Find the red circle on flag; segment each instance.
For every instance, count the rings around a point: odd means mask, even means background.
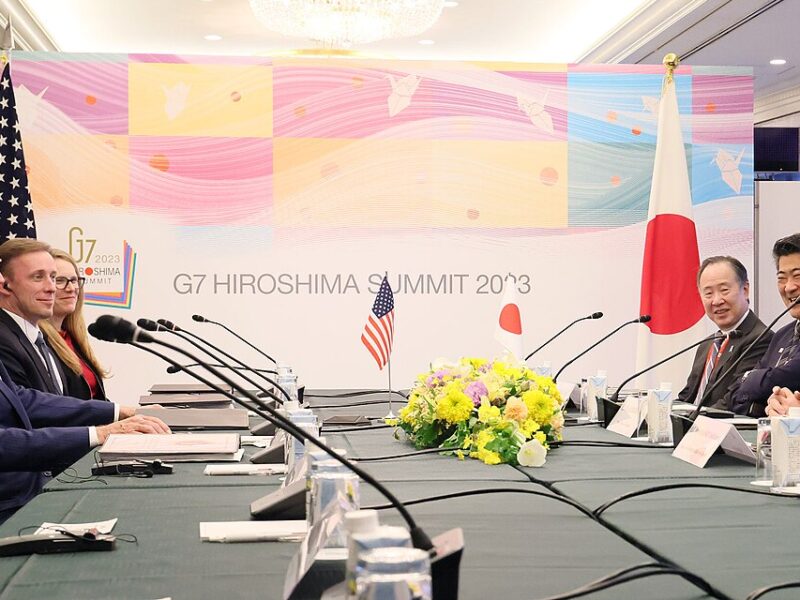
[[[499,324],[502,329],[511,333],[519,335],[522,333],[520,312],[518,306],[514,304],[506,304],[501,311],[499,319]]]

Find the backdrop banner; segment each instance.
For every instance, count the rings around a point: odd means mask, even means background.
[[[504,285],[515,285],[529,351],[573,319],[600,310],[605,318],[579,324],[531,360],[559,365],[615,326],[637,316],[645,230],[655,148],[656,118],[664,71],[661,65],[559,65],[328,59],[15,53],[11,67],[39,237],[73,254],[87,279],[87,314],[170,319],[264,368],[265,360],[216,326],[191,322],[192,313],[219,320],[292,365],[308,385],[382,387],[387,379],[360,341],[364,320],[385,274],[395,294],[393,383],[403,388],[436,357],[495,356],[503,351],[493,336]],[[753,266],[752,77],[750,69],[680,66],[675,78],[701,257],[724,252]],[[178,380],[158,360],[133,349],[96,342],[98,353],[114,375],[108,384],[112,399],[133,402],[152,382]],[[603,367],[612,386],[634,369],[636,325],[572,365],[561,377],[567,382]]]

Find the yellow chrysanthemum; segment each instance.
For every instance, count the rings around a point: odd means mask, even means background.
[[[489,451],[484,449],[472,454],[471,455],[488,465],[493,465],[501,463],[501,458],[498,453],[493,451]]]
[[[546,441],[546,436],[543,431],[538,431],[533,435],[533,439],[535,439],[539,441],[542,445],[544,445]]]
[[[443,398],[439,400],[436,409],[436,417],[451,424],[455,424],[468,420],[474,407],[472,400],[465,394],[461,391],[457,385],[448,385],[445,389],[445,394]]]
[[[486,399],[482,400],[480,408],[478,410],[478,420],[483,423],[488,423],[494,419],[498,419],[500,416],[500,410],[497,406],[492,406]]]
[[[532,419],[528,418],[522,423],[520,428],[526,439],[530,438],[532,434],[540,429],[540,424]]]

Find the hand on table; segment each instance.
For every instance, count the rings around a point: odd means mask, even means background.
[[[167,425],[161,420],[155,417],[144,415],[135,415],[111,424],[97,427],[96,429],[99,443],[103,444],[110,434],[168,434],[172,432]]]
[[[766,412],[767,416],[783,416],[788,414],[789,408],[794,407],[800,407],[800,391],[792,392],[789,388],[773,387],[773,393],[769,398],[767,403]]]

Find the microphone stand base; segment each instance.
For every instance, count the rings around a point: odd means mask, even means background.
[[[250,508],[251,518],[258,520],[306,520],[306,482],[304,478],[298,480],[263,497],[251,503]]]

